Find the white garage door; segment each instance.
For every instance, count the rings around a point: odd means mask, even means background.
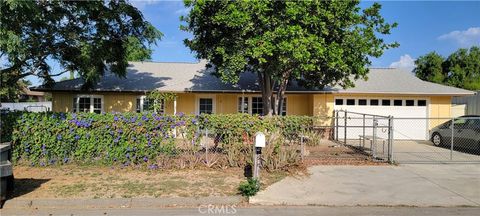
[[[334,110],[345,110],[353,112],[384,116],[394,116],[394,139],[423,140],[428,139],[428,99],[402,99],[362,98],[350,98],[336,97]],[[347,121],[347,126],[359,126],[363,125],[363,120],[361,115],[352,114]],[[363,134],[363,128],[347,128],[347,138],[352,139],[358,139],[359,135]],[[387,130],[379,128],[377,131],[378,136],[386,138],[388,134]],[[344,132],[342,127],[344,124],[344,120],[340,120],[338,124],[340,126],[339,131],[339,137],[341,138]],[[381,126],[388,126],[388,119],[379,119],[377,123]],[[367,116],[367,120],[365,120],[365,125],[369,126],[373,125],[372,117]],[[372,129],[367,128],[364,133],[367,135],[372,135]],[[402,118],[411,118],[409,119],[400,119]],[[340,114],[341,118],[344,114]]]

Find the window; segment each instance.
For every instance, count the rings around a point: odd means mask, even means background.
[[[248,112],[249,108],[249,98],[247,97],[239,97],[238,100],[238,105],[237,109],[239,113],[250,113]]]
[[[74,97],[73,100],[73,108],[72,109],[75,114],[77,112],[78,102],[77,100],[79,99],[76,97]]]
[[[98,113],[96,114],[100,114],[102,111],[101,98],[94,98],[93,108],[93,112]]]
[[[370,105],[373,106],[378,106],[379,104],[379,100],[377,99],[374,99],[370,100]]]
[[[344,100],[342,99],[336,99],[335,101],[335,105],[343,105],[344,104]]]
[[[360,99],[359,98],[358,105],[365,106],[367,105],[367,100],[365,99]]]
[[[200,98],[199,101],[199,114],[205,113],[208,114],[212,114],[213,112],[213,99],[211,98]]]
[[[101,113],[103,110],[103,97],[98,95],[81,95],[73,98],[72,108],[73,112],[90,112]]]
[[[355,105],[355,99],[347,99],[347,105]]]
[[[417,103],[418,106],[426,106],[426,100],[418,100]]]
[[[145,96],[141,96],[137,98],[136,103],[136,112],[139,112],[152,111],[156,113],[164,114],[165,105],[163,99],[159,101],[155,101],[154,99],[147,99],[147,97]]]
[[[91,99],[88,97],[80,97],[78,101],[79,112],[90,112]]]
[[[403,100],[394,100],[394,106],[402,106],[403,104]]]
[[[382,99],[382,106],[390,106],[391,105],[391,101],[389,100],[384,99],[383,101]]]
[[[459,119],[455,119],[453,123],[454,125],[454,129],[460,129],[465,128],[467,121],[467,119],[463,118],[457,118]]]
[[[414,106],[414,100],[406,100],[406,106]]]
[[[137,98],[136,101],[136,112],[139,113],[142,111],[141,107],[142,101],[141,103],[142,99],[141,98]]]
[[[262,97],[252,97],[252,114],[257,114],[262,115],[263,113],[263,102]]]
[[[284,116],[286,116],[287,110],[287,98],[283,98],[282,109],[281,115]]]

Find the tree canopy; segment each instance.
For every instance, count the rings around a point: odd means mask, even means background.
[[[371,57],[380,57],[386,49],[398,46],[398,43],[387,43],[378,36],[389,34],[396,24],[388,24],[380,14],[381,5],[375,2],[371,7],[361,10],[358,1],[207,1],[195,1],[185,0],[185,6],[191,8],[189,14],[181,19],[187,23],[180,28],[193,34],[193,39],[185,39],[185,43],[200,58],[207,59],[214,68],[216,74],[225,82],[234,83],[238,82],[240,74],[247,71],[257,73],[262,92],[265,115],[280,113],[286,88],[293,81],[297,81],[301,86],[320,89],[327,85],[337,84],[345,88],[353,86],[353,79],[366,78]],[[275,91],[278,99],[272,111],[271,104]]]
[[[461,48],[447,57],[445,58],[434,52],[432,52],[420,57],[415,61],[416,67],[414,70],[415,75],[423,80],[447,85],[472,90],[480,90],[480,47],[474,46],[468,49]]]
[[[108,70],[121,77],[125,75],[129,60],[140,60],[149,59],[151,51],[149,46],[155,43],[163,35],[158,30],[145,20],[141,12],[136,8],[124,0],[100,1],[29,1],[4,0],[0,6],[0,57],[6,58],[7,62],[6,67],[1,69],[2,80],[2,88],[8,83],[14,83],[28,76],[36,76],[43,80],[45,84],[53,84],[53,78],[67,72],[74,71],[85,80],[85,89],[96,82]],[[48,61],[56,61],[65,70],[53,73]]]

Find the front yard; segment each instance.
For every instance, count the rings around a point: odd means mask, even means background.
[[[80,166],[72,165],[41,167],[14,166],[15,186],[14,197],[25,199],[75,198],[120,198],[143,197],[191,197],[224,196],[234,195],[238,194],[238,187],[240,182],[245,180],[242,168],[231,168],[223,170],[204,169],[166,170],[146,170],[130,168]],[[262,188],[280,180],[286,176],[286,172],[262,172]]]

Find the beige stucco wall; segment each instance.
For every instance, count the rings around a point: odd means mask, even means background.
[[[394,95],[385,96],[376,94],[357,94],[353,95],[339,94],[287,94],[287,115],[301,115],[318,116],[324,118],[333,116],[334,102],[335,97],[356,98],[361,97],[396,98],[403,99],[407,98],[420,99],[427,99],[429,102],[429,118],[451,118],[451,96],[416,96]],[[177,113],[182,112],[186,114],[195,114],[198,98],[203,97],[212,97],[215,102],[215,113],[224,114],[237,113],[237,99],[243,94],[231,94],[229,93],[221,94],[177,93]],[[103,95],[104,99],[104,112],[135,112],[136,98],[142,94],[126,93],[95,93],[95,95]],[[52,93],[52,110],[58,112],[68,112],[72,111],[73,97],[78,94],[70,93]],[[166,103],[166,114],[173,114],[174,106],[172,101]],[[444,119],[432,119],[429,127],[434,127],[446,121]],[[331,121],[323,121],[322,125],[331,125]],[[254,95],[244,94],[244,96],[260,96]]]
[[[430,129],[439,125],[449,120],[444,118],[450,118],[451,116],[451,107],[452,107],[451,103],[452,97],[450,96],[437,96],[435,97],[431,97],[430,99],[429,116],[431,118],[442,118],[440,119],[431,119],[430,122]]]
[[[94,95],[102,95],[104,99],[104,112],[130,112],[135,111],[136,100],[137,94],[125,93],[94,93]],[[55,112],[68,112],[72,111],[73,103],[73,98],[77,95],[87,95],[87,93],[83,94],[84,93],[75,94],[77,93],[52,93],[52,110]]]
[[[242,94],[231,94],[227,93],[223,94],[209,94],[187,93],[177,93],[177,113],[182,112],[186,114],[195,114],[198,104],[197,100],[202,97],[210,97],[214,99],[215,107],[215,113],[224,114],[232,114],[237,112],[237,106],[238,98],[242,96]],[[136,98],[143,94],[125,93],[111,93],[95,93],[95,95],[102,95],[104,99],[104,112],[134,112],[136,105]],[[313,109],[313,96],[309,94],[287,94],[287,115],[312,115]],[[67,93],[52,93],[52,110],[56,112],[68,112],[72,111],[73,99],[76,95],[85,95],[87,94]],[[168,101],[165,106],[165,110],[167,114],[174,114],[174,101]],[[243,94],[245,96],[259,96],[261,95]]]

